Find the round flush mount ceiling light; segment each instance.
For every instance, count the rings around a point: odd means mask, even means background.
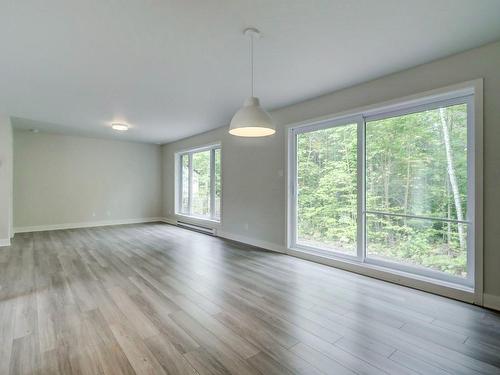
[[[229,133],[236,136],[247,137],[257,137],[268,136],[274,134],[276,130],[271,117],[260,105],[259,99],[254,96],[254,69],[253,46],[253,41],[254,37],[260,37],[260,32],[255,28],[248,28],[244,30],[244,35],[249,38],[250,50],[251,90],[251,96],[245,100],[243,107],[236,112],[231,121],[230,126]]]
[[[130,128],[129,127],[128,125],[123,123],[118,123],[116,122],[111,124],[112,129],[118,131],[126,131]]]

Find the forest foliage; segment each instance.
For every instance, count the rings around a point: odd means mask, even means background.
[[[457,222],[466,221],[467,213],[467,111],[466,104],[441,108],[368,122],[366,126],[366,211],[366,225],[367,257],[399,262],[444,272],[452,275],[465,277],[467,272],[467,224]],[[342,126],[302,133],[297,135],[298,221],[298,242],[307,245],[355,255],[357,244],[357,124],[347,124]],[[450,220],[417,219],[405,215]]]
[[[181,204],[181,211],[188,214],[199,217],[210,218],[211,210],[211,150],[196,152],[191,154],[191,158],[192,168],[190,173],[189,166],[189,154],[182,155],[181,160],[182,175]],[[215,174],[214,179],[214,216],[212,219],[220,219],[221,185],[221,148],[216,148],[213,153],[214,161],[214,170]],[[191,177],[191,212],[189,212],[189,180]]]

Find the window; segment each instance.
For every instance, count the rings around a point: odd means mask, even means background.
[[[423,267],[459,277],[467,278],[467,235],[469,222],[467,218],[467,103],[461,103],[422,111],[366,121],[366,213],[367,257],[378,260]]]
[[[207,219],[216,221],[220,221],[221,211],[221,150],[220,145],[213,145],[176,154],[177,170],[177,198],[176,213],[202,219]]]
[[[297,243],[326,250],[347,254],[355,255],[357,251],[357,144],[357,124],[353,123],[297,134],[297,207],[298,211],[297,232]]]
[[[474,261],[474,157],[473,90],[455,95],[447,94],[437,99],[424,98],[411,104],[371,111],[340,120],[322,122],[290,129],[290,168],[291,188],[290,211],[290,244],[292,248],[322,256],[346,259],[473,287]]]

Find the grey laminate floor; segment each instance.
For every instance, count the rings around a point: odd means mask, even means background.
[[[354,374],[500,374],[500,316],[480,308],[290,257],[245,247],[164,224],[145,224],[124,226],[42,232],[16,235],[11,247],[0,248],[0,373],[95,374],[141,373],[156,374]]]

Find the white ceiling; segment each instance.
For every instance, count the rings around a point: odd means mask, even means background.
[[[268,109],[284,106],[500,39],[500,0],[492,0],[233,0],[0,0],[0,111],[16,117],[16,126],[77,134],[159,143],[165,143],[227,124],[249,92],[248,45],[240,31],[252,24],[260,29],[264,37],[256,42],[256,93]],[[124,134],[117,134],[108,127],[113,119],[131,123],[132,129]]]

